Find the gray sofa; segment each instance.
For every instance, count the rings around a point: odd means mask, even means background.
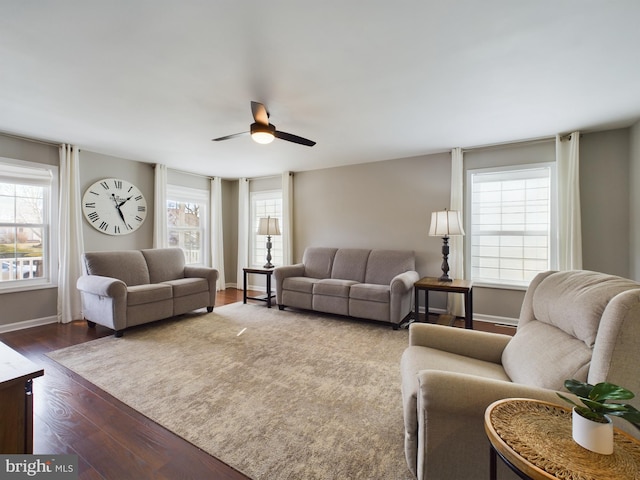
[[[91,252],[83,253],[83,264],[84,274],[77,282],[77,288],[81,291],[83,316],[91,327],[99,324],[115,330],[115,335],[119,337],[125,328],[174,316],[205,307],[211,312],[215,303],[218,271],[212,268],[185,265],[184,252],[178,248]]]
[[[419,278],[415,268],[415,256],[414,251],[310,247],[304,251],[302,263],[294,265],[277,267],[274,271],[276,290],[276,300],[281,310],[287,306],[291,307],[380,321],[390,322],[395,330],[411,310],[413,285]]]

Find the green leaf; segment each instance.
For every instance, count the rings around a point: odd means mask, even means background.
[[[606,382],[603,382],[596,384],[588,395],[590,399],[595,401],[612,400],[625,400],[634,398],[634,394],[630,391],[622,387]]]
[[[594,387],[592,385],[573,379],[567,380],[564,383],[565,388],[572,393],[580,397],[588,398],[591,391]]]

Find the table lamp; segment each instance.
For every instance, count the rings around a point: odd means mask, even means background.
[[[267,247],[267,254],[266,258],[267,262],[264,266],[264,268],[274,268],[274,266],[271,262],[272,258],[271,253],[272,244],[271,240],[271,236],[276,235],[281,235],[279,227],[279,223],[277,218],[273,218],[269,216],[270,217],[264,218],[260,218],[259,223],[257,235],[267,235],[266,249]]]
[[[442,250],[443,260],[441,268],[443,273],[439,280],[446,282],[452,281],[448,274],[449,270],[448,260],[449,248],[448,242],[449,236],[458,235],[464,235],[464,231],[462,225],[459,212],[446,209],[443,211],[432,212],[431,222],[429,232],[429,236],[443,236],[443,242]]]

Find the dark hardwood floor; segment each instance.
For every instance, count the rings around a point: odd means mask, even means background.
[[[45,375],[34,380],[34,454],[73,454],[78,456],[79,479],[140,480],[144,479],[199,480],[209,479],[234,480],[246,480],[247,477],[150,420],[74,373],[51,360],[44,354],[48,352],[113,334],[112,330],[99,326],[90,330],[83,320],[66,324],[52,324],[0,334],[0,340],[38,364],[45,368]],[[242,301],[242,290],[229,289],[217,294],[216,306]],[[515,329],[476,322],[474,328],[503,333],[513,333]],[[456,327],[464,323],[459,320]]]

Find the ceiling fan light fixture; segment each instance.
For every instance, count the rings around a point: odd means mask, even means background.
[[[275,136],[275,126],[271,124],[267,125],[262,124],[258,123],[253,123],[251,126],[251,136],[253,140],[257,143],[262,144],[269,144],[274,140]]]

